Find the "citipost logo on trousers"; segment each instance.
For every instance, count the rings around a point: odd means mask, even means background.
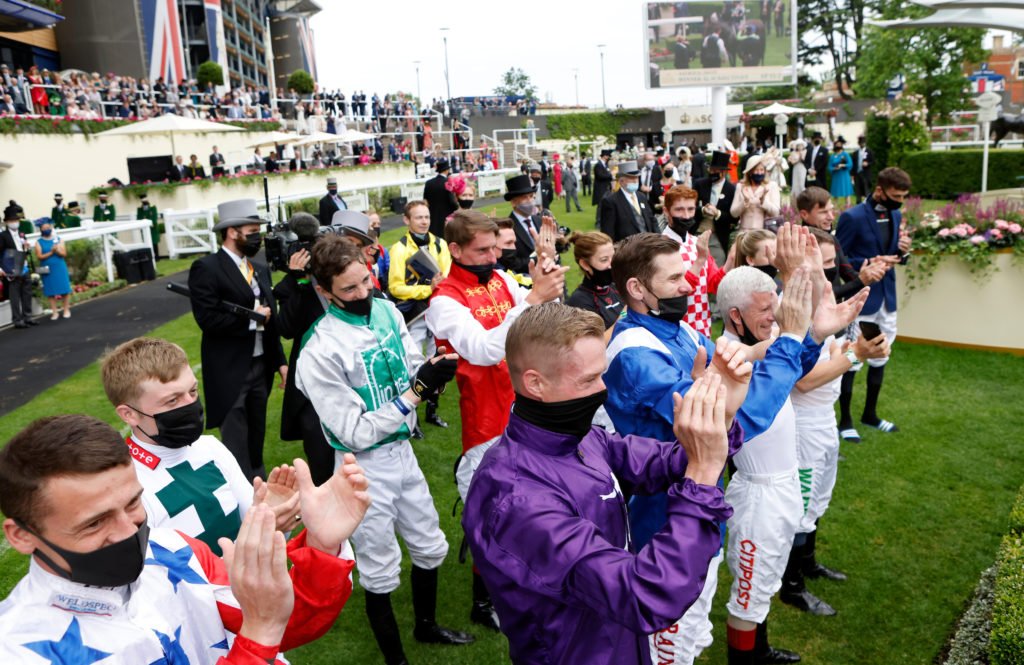
[[[740,574],[737,581],[738,590],[736,600],[737,604],[745,609],[749,609],[750,594],[756,559],[757,546],[752,540],[746,539],[739,542],[740,549],[739,562]]]

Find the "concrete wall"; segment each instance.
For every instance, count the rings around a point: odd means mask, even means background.
[[[27,216],[34,218],[49,214],[53,204],[53,193],[62,192],[66,203],[76,199],[85,206],[88,191],[115,177],[128,184],[127,157],[172,155],[171,140],[164,136],[114,137],[19,134],[0,136],[0,161],[14,163],[11,168],[0,172],[0,203],[13,199],[25,208]],[[208,171],[208,158],[212,145],[217,145],[230,165],[248,161],[253,152],[248,146],[262,139],[266,134],[255,132],[228,132],[213,134],[194,134],[174,137],[175,153],[184,155],[187,163],[189,154],[196,153]],[[183,187],[170,198],[154,193],[153,203],[163,208],[213,207],[219,201],[250,196],[262,198],[262,185],[255,194],[238,185],[215,184],[205,189],[194,186]],[[364,168],[352,167],[337,169],[340,189],[414,178],[412,166],[402,164],[397,166]],[[270,187],[272,196],[324,190],[323,174],[312,177],[272,177]],[[119,213],[134,212],[137,201],[130,201],[130,210],[119,194],[113,200]],[[91,202],[86,214],[91,214]]]
[[[908,291],[905,266],[897,266],[897,278],[900,289],[898,304],[898,337],[959,346],[999,349],[1024,354],[1024,292],[1019,288],[1024,279],[1024,267],[1014,265],[1012,251],[1003,251],[993,256],[998,269],[981,283],[973,277],[964,263],[954,256],[944,257],[927,286]]]

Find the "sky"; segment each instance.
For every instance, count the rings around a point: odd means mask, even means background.
[[[538,98],[566,105],[576,104],[575,69],[578,69],[579,104],[586,106],[602,105],[601,65],[598,44],[606,44],[604,59],[607,105],[631,107],[703,104],[708,100],[706,89],[645,90],[644,85],[643,1],[635,0],[519,0],[512,2],[473,0],[466,2],[419,0],[318,0],[323,10],[312,18],[319,82],[328,89],[340,88],[348,97],[357,88],[369,96],[400,90],[416,93],[416,66],[412,62],[419,59],[421,98],[445,97],[443,34],[447,35],[451,93],[454,97],[492,94],[503,73],[513,66],[524,69],[536,86]]]

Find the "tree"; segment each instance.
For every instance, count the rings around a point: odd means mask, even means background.
[[[298,70],[290,74],[287,81],[287,88],[295,91],[300,94],[309,94],[313,92],[315,88],[315,83],[310,73],[303,70]]]
[[[798,60],[803,66],[824,64],[826,55],[830,58],[833,66],[832,74],[837,84],[837,90],[843,99],[851,99],[858,57],[861,53],[858,48],[864,28],[864,19],[886,0],[804,0],[798,3],[798,32],[800,36],[798,48]]]
[[[511,68],[502,75],[502,83],[494,89],[494,94],[508,96],[521,96],[525,97],[531,101],[535,99],[536,88],[531,82],[529,77],[521,68]]]
[[[224,79],[222,67],[218,63],[211,61],[206,61],[199,66],[196,73],[196,79],[200,89],[205,89],[210,85],[218,86],[223,85]]]

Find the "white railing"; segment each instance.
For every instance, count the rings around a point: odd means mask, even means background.
[[[980,139],[970,141],[932,142],[931,149],[937,151],[954,149],[959,148],[983,148],[986,142]],[[1020,149],[1024,147],[1024,140],[1018,139],[1011,140],[1005,139],[999,143],[999,149],[1010,148]],[[990,139],[989,143],[990,147],[995,144]]]
[[[948,143],[954,142],[953,138],[955,133],[959,132],[964,134],[969,133],[971,137],[968,141],[981,141],[980,130],[979,124],[955,124],[949,125],[933,126],[929,128],[933,139],[940,133],[942,136],[943,142]]]
[[[113,253],[118,250],[125,251],[142,248],[152,248],[151,221],[147,219],[141,220],[106,222],[95,222],[90,219],[82,219],[82,227],[58,230],[58,234],[63,242],[101,238],[108,282],[114,282]],[[37,232],[26,237],[35,243],[41,237]],[[131,234],[132,240],[126,241],[117,236],[121,234]]]
[[[167,245],[169,257],[173,260],[184,254],[211,253],[215,252],[219,246],[216,235],[213,231],[214,221],[214,210],[189,210],[179,211],[168,209],[162,213],[165,230],[164,236]]]

